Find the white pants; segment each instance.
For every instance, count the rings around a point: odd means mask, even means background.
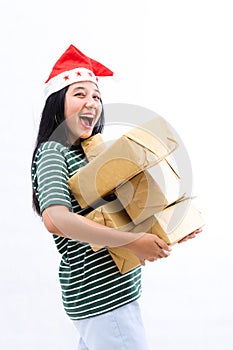
[[[81,320],[73,321],[80,335],[78,350],[149,350],[146,339],[145,332],[142,321],[140,309],[138,302],[134,301],[116,309],[98,316],[96,316]]]

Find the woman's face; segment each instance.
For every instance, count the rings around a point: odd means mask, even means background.
[[[86,81],[84,82],[78,82],[70,85],[65,95],[64,114],[69,132],[69,139],[68,141],[72,144],[76,143],[80,138],[87,138],[92,135],[92,131],[100,116],[102,110],[102,106],[100,97],[100,93],[95,83]]]

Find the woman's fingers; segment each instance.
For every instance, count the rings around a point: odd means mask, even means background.
[[[154,235],[154,238],[157,245],[164,251],[170,252],[172,250],[165,241],[164,241],[158,237],[159,236]]]
[[[196,234],[198,234],[202,232],[202,228],[198,228],[198,229],[194,231],[188,235],[186,236],[177,243],[181,243],[184,242],[188,240],[196,237]]]
[[[197,234],[202,232],[202,228],[198,228],[200,229],[195,230],[193,233]]]

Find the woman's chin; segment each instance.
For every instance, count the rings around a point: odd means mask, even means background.
[[[92,133],[93,130],[92,129],[85,132],[81,135],[80,136],[81,139],[85,139],[90,137]]]
[[[69,140],[70,144],[79,144],[80,142],[80,140],[89,138],[92,134],[93,130],[91,127],[91,129],[80,132],[75,135],[70,136]]]

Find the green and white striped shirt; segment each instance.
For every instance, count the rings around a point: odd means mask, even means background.
[[[56,246],[60,254],[62,255],[59,270],[59,276],[61,287],[63,304],[66,312],[71,319],[76,320],[98,315],[106,312],[135,300],[141,295],[141,268],[138,267],[123,275],[119,271],[108,252],[105,248],[94,253],[89,244],[58,236],[53,235]],[[52,205],[65,205],[70,211],[77,212],[81,209],[79,205],[68,188],[67,181],[71,176],[75,174],[80,167],[85,166],[88,162],[81,147],[72,146],[68,148],[59,143],[53,141],[49,141],[42,144],[39,148],[35,156],[32,168],[32,181],[35,192],[39,202],[41,213],[46,208]]]

